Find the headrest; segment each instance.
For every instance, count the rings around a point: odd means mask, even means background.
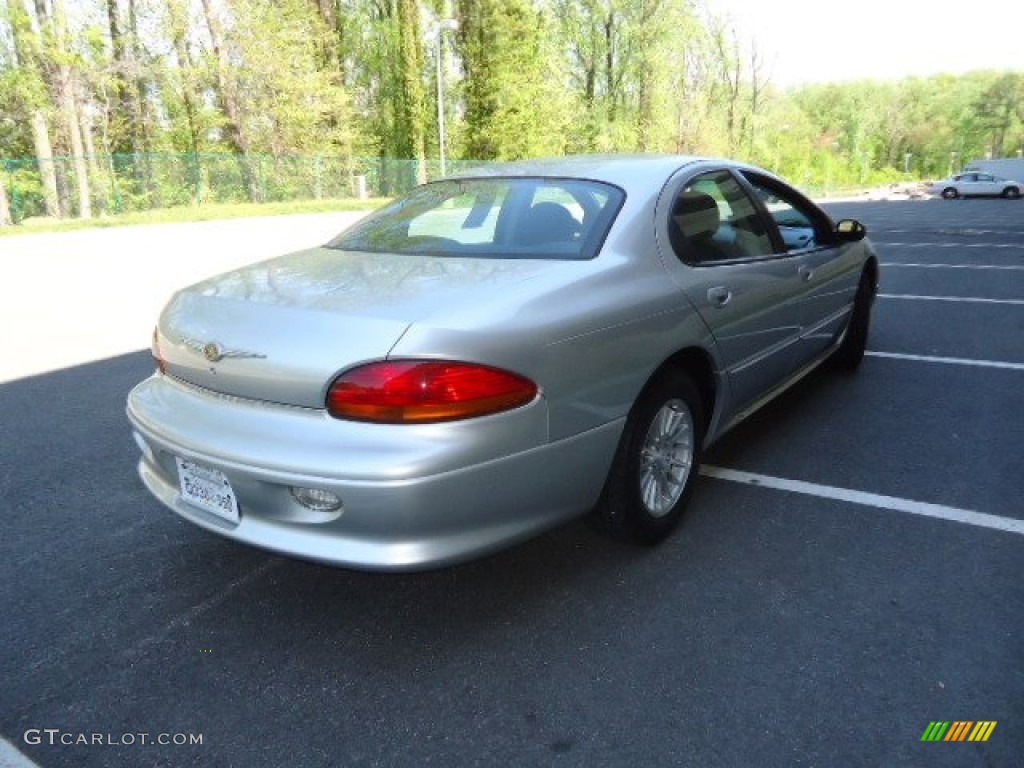
[[[522,237],[524,244],[531,245],[554,242],[570,242],[579,230],[579,224],[572,215],[564,206],[551,202],[541,202],[533,205],[527,213],[525,229]]]
[[[687,238],[696,239],[710,237],[718,230],[720,222],[719,210],[716,201],[708,194],[698,192],[688,191],[677,198],[673,211],[673,217],[680,230]]]

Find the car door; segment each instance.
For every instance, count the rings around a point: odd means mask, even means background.
[[[841,256],[843,247],[834,236],[832,222],[819,208],[795,190],[768,176],[745,170],[739,173],[753,189],[778,235],[776,242],[777,252],[789,254],[800,280],[798,298],[801,320],[799,340],[795,346],[796,366],[802,367],[824,353],[834,342],[845,323],[860,276]]]
[[[968,173],[957,177],[957,182],[956,186],[958,193],[962,196],[972,196],[982,194],[979,190],[979,185],[978,174],[974,173]]]
[[[662,257],[670,274],[707,325],[717,343],[720,364],[726,371],[731,387],[733,411],[742,409],[788,376],[795,365],[794,348],[799,338],[801,319],[798,297],[801,289],[796,260],[788,253],[778,253],[752,198],[729,169],[719,168],[692,175],[678,176],[666,186],[656,213]]]
[[[977,174],[978,190],[975,194],[982,195],[997,195],[1001,194],[1003,187],[999,181],[992,174],[981,174]]]

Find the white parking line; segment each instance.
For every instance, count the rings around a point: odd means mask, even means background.
[[[24,755],[12,744],[5,739],[0,738],[0,768],[40,768],[37,764]]]
[[[885,268],[918,268],[941,269],[962,269],[985,270],[1015,270],[1024,271],[1024,265],[993,265],[971,264],[953,264],[931,263],[909,263],[887,262],[880,265]]]
[[[910,354],[872,351],[865,351],[866,356],[924,362],[982,367],[1024,371],[1024,364],[1008,362],[948,357],[918,355]]]
[[[971,525],[1020,535],[1024,535],[1024,520],[1004,517],[935,504],[864,492],[796,480],[781,478],[712,466],[703,466],[700,474],[712,478],[835,500]]]
[[[957,297],[935,296],[916,295],[896,294],[878,294],[878,298],[908,300],[931,301],[962,303],[976,303],[995,304],[1024,305],[1024,299],[994,299],[978,297]]]
[[[924,243],[920,242],[896,242],[874,241],[873,239],[872,244],[886,247],[895,246],[913,248],[972,248],[1009,249],[1020,249],[1024,248],[1024,244],[1018,243],[967,243],[945,242]]]

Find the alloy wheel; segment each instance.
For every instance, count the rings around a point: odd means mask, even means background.
[[[685,490],[694,460],[694,426],[691,411],[684,401],[672,398],[661,407],[650,424],[641,449],[640,466],[640,486],[642,503],[653,517],[662,517],[671,511]]]

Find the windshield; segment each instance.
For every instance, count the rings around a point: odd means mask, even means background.
[[[370,216],[335,238],[327,247],[353,251],[489,258],[590,259],[596,254],[624,198],[624,192],[608,184],[572,179],[490,177],[441,181],[423,185]]]

